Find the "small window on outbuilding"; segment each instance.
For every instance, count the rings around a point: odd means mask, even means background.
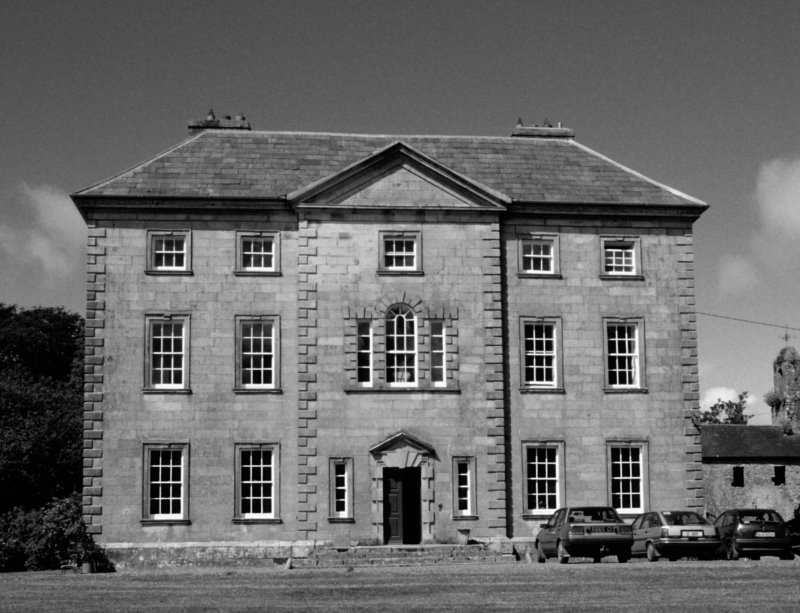
[[[734,487],[744,487],[744,467],[740,466],[735,466],[737,467],[733,467],[733,472],[731,485]]]
[[[785,484],[785,466],[781,465],[774,465],[774,475],[772,479],[774,485],[779,486]]]

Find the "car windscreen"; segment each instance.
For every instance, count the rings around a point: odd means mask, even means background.
[[[745,524],[755,522],[783,522],[777,512],[769,510],[755,510],[753,511],[744,511],[740,513],[740,522]]]
[[[611,522],[620,523],[621,521],[614,509],[610,508],[576,508],[570,510],[568,521],[572,523],[606,523]]]
[[[688,511],[664,511],[662,514],[668,525],[675,526],[698,525],[705,525],[709,523],[706,519],[694,512]]]

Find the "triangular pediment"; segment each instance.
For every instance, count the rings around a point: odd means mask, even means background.
[[[426,456],[436,458],[436,452],[432,446],[411,435],[404,431],[400,431],[392,435],[380,443],[375,445],[370,448],[370,453],[376,456],[390,454],[396,454],[399,452],[410,453],[416,456]]]
[[[504,210],[510,199],[503,194],[446,167],[430,157],[402,143],[398,142],[336,173],[288,195],[289,200],[302,208],[413,209],[451,210]]]

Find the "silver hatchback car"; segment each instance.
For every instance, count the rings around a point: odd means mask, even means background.
[[[631,552],[633,556],[646,556],[649,561],[654,562],[663,557],[673,560],[683,557],[696,557],[702,559],[713,559],[721,544],[716,528],[696,512],[688,510],[665,510],[648,512],[638,516],[632,524],[633,534],[633,544]]]

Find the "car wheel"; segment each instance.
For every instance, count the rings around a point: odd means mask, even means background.
[[[751,561],[759,561],[761,557],[760,555],[751,555],[750,558]]]
[[[565,549],[560,541],[559,541],[557,545],[557,556],[560,564],[565,564],[569,562],[569,554]]]
[[[660,557],[653,543],[649,542],[647,544],[646,552],[647,560],[651,562],[657,562]]]
[[[618,553],[617,555],[618,563],[627,563],[629,560],[631,556],[630,552],[627,552],[623,553]]]
[[[783,560],[793,560],[794,558],[794,552],[790,549],[781,554],[780,559]]]
[[[733,541],[727,541],[725,544],[726,559],[731,561],[739,559],[739,553],[738,549]]]
[[[546,561],[546,556],[540,544],[538,542],[536,545],[536,550],[537,562],[540,563],[545,563]]]
[[[593,557],[593,563],[597,564],[602,562],[602,556],[597,555]]]

